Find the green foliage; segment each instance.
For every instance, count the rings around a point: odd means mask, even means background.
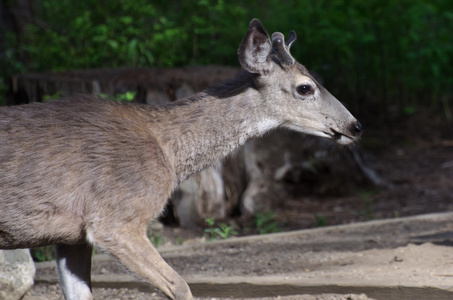
[[[327,225],[326,219],[327,218],[323,215],[314,214],[315,221],[316,225],[316,227],[323,227]]]
[[[105,99],[109,99],[114,100],[120,102],[130,102],[134,100],[137,93],[136,91],[128,91],[124,93],[119,93],[115,95],[111,96],[107,94],[103,93],[95,94],[98,96]],[[43,102],[46,102],[60,98],[64,94],[60,91],[58,91],[53,94],[43,96]]]
[[[150,234],[149,233],[148,238],[155,247],[157,248],[163,244],[165,243],[165,238],[161,235],[158,233],[154,233],[154,232]]]
[[[135,91],[128,91],[126,92],[121,94],[117,94],[113,96],[103,93],[99,93],[98,96],[105,99],[109,99],[114,100],[120,102],[130,102],[134,100],[137,92]]]
[[[49,69],[53,70],[90,68],[94,67],[130,65],[134,66],[152,64],[154,59],[151,50],[155,46],[150,39],[144,38],[151,35],[150,23],[158,15],[152,4],[144,0],[130,1],[124,0],[112,1],[107,4],[92,0],[82,1],[52,1],[42,0],[36,2],[38,13],[44,21],[39,25],[32,24],[27,29],[26,41],[27,45],[27,52],[33,59],[34,69],[39,70]]]
[[[30,249],[30,253],[34,261],[36,262],[51,261],[56,259],[56,255],[55,248],[54,246],[43,246],[45,247],[31,248]]]
[[[117,94],[116,97],[117,97],[116,100],[122,102],[129,102],[134,100],[137,92],[135,91],[128,91],[123,94]]]
[[[163,235],[162,234],[162,226],[159,222],[155,220],[148,226],[146,233],[147,236],[150,241],[156,248],[165,243],[165,239]]]
[[[215,229],[216,234],[221,237],[221,238],[226,239],[234,235],[237,235],[238,233],[233,227],[223,223],[219,223],[218,226],[219,231]]]
[[[54,70],[125,66],[168,66],[207,63],[220,56],[228,57],[235,52],[237,41],[236,35],[229,31],[219,34],[224,29],[231,29],[231,18],[242,19],[245,12],[241,6],[232,4],[226,5],[224,1],[205,0],[191,1],[175,1],[117,0],[104,3],[93,0],[80,1],[72,0],[57,1],[45,0],[35,0],[39,18],[43,21],[28,25],[25,42],[27,55],[33,60],[32,70]],[[230,36],[234,36],[236,40],[234,46],[229,44],[219,47]],[[246,26],[245,19],[242,26]]]
[[[209,227],[205,229],[205,233],[208,239],[208,240],[213,241],[219,239],[217,238],[225,239],[230,238],[230,237],[238,234],[238,233],[233,227],[228,225],[224,223],[216,224],[215,219],[216,218],[206,218],[205,221]]]
[[[43,96],[43,100],[41,101],[45,102],[49,102],[48,101],[57,99],[63,96],[63,93],[60,91],[55,92],[54,94],[46,95]]]
[[[183,245],[186,239],[180,237],[176,237],[178,238],[175,238],[175,244],[178,245]]]
[[[265,234],[279,232],[282,230],[279,224],[275,219],[275,215],[274,212],[270,211],[269,212],[261,213],[257,213],[254,217],[256,228],[259,234]]]
[[[357,194],[362,200],[364,209],[361,213],[367,221],[368,220],[373,220],[375,217],[375,207],[374,209],[375,204],[374,200],[372,196],[376,194],[376,190],[365,191],[367,190],[361,190],[357,192]]]

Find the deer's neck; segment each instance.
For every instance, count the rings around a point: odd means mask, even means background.
[[[223,158],[245,143],[249,138],[260,135],[277,126],[275,122],[263,116],[261,110],[257,110],[260,100],[257,90],[250,88],[237,95],[220,99],[207,93],[200,93],[191,98],[160,108],[161,116],[158,121],[161,146],[173,165],[179,183],[195,173]]]

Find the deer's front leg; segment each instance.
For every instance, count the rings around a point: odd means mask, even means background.
[[[172,299],[179,300],[188,300],[193,299],[191,292],[185,280],[176,273],[163,259],[146,236],[145,230],[139,230],[130,228],[123,228],[119,231],[107,236],[100,236],[95,233],[91,235],[94,243],[114,256],[124,266],[130,271],[148,282],[162,291]]]
[[[82,244],[76,245],[56,245],[56,252],[57,256],[56,260],[61,287],[66,300],[92,300],[91,285],[91,269],[92,247],[86,243]]]

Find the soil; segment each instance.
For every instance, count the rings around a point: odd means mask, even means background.
[[[371,191],[362,191],[355,195],[340,197],[321,197],[310,195],[289,199],[273,214],[281,229],[287,231],[345,224],[384,219],[392,219],[430,213],[453,212],[453,132],[450,125],[433,125],[430,118],[415,117],[400,125],[397,130],[390,128],[366,132],[363,141],[365,160],[386,182],[385,186]],[[307,282],[353,284],[355,280],[366,278],[371,282],[380,282],[384,286],[403,277],[415,285],[419,269],[429,270],[432,265],[447,266],[443,272],[446,285],[453,286],[452,254],[445,261],[446,250],[451,250],[451,245],[437,245],[430,243],[413,244],[407,236],[414,236],[417,229],[408,232],[406,238],[395,238],[407,229],[403,226],[396,233],[389,229],[378,236],[367,227],[355,235],[356,241],[344,240],[340,233],[329,233],[333,237],[338,236],[334,242],[330,239],[318,241],[317,230],[301,239],[293,239],[291,243],[284,243],[280,240],[267,242],[257,241],[255,247],[253,238],[241,246],[225,247],[196,246],[194,251],[201,255],[188,255],[190,260],[173,259],[171,254],[163,255],[177,271],[190,277],[194,274],[212,278],[233,276],[254,277],[283,276],[288,280],[300,278]],[[157,233],[163,253],[174,246],[185,247],[212,244],[204,238],[204,228],[187,229],[165,226]],[[94,287],[94,299],[166,299],[159,291],[134,287],[128,288]],[[339,292],[266,297],[262,296],[253,299],[311,300],[344,299],[373,299],[365,294],[351,290],[352,294]],[[23,300],[39,299],[62,299],[60,287],[54,283],[39,282],[27,294]],[[224,221],[244,236],[255,233],[253,220],[238,218]],[[99,274],[125,274],[112,260],[105,260],[95,264],[93,272]],[[425,233],[435,235],[437,231],[453,231],[453,227],[427,228]],[[388,267],[395,270],[393,277],[386,273],[381,279],[377,271]],[[409,274],[397,271],[404,263],[411,270]],[[195,299],[239,299],[228,297],[214,298],[201,296]],[[37,276],[41,276],[50,270],[38,269]],[[378,264],[383,258],[387,259],[385,268]],[[339,272],[334,266],[349,266]],[[313,269],[317,271],[310,276],[300,275],[305,271],[309,275]],[[284,262],[280,260],[282,255],[289,258]],[[421,260],[420,257],[433,259]]]

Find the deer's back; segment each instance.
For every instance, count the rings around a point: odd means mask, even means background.
[[[147,222],[159,213],[171,191],[174,179],[174,175],[151,131],[146,129],[146,112],[140,107],[118,104],[113,102],[79,96],[72,99],[56,101],[49,103],[0,108],[0,203],[2,210],[0,217],[0,247],[17,247],[15,234],[30,235],[33,244],[44,244],[65,241],[71,241],[83,238],[87,227],[96,225],[100,215],[106,215],[118,221],[138,218],[143,222]],[[58,236],[60,240],[49,240],[51,236]],[[31,232],[46,227],[41,233]]]

